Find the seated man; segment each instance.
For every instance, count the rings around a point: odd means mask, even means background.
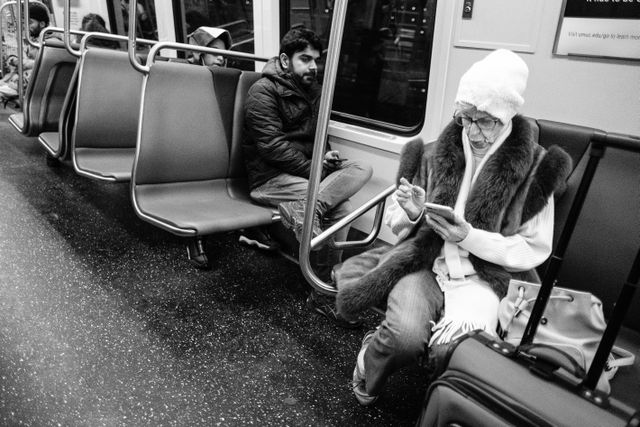
[[[461,78],[455,102],[453,119],[445,128],[436,142],[426,145],[420,143],[407,145],[403,150],[398,175],[398,186],[385,221],[402,240],[390,250],[375,249],[348,260],[336,272],[338,312],[348,319],[370,306],[386,303],[385,318],[377,329],[366,334],[357,358],[352,380],[354,395],[361,405],[371,405],[380,394],[389,375],[401,368],[429,358],[433,363],[444,346],[470,330],[483,329],[492,334],[496,332],[499,300],[505,295],[510,279],[536,280],[535,267],[544,262],[551,252],[554,221],[553,192],[564,183],[571,169],[571,158],[561,149],[553,146],[546,152],[537,142],[530,124],[517,113],[524,101],[523,96],[529,71],[524,61],[511,51],[497,50],[473,65]],[[423,205],[426,201],[453,208],[452,218],[447,220],[442,209],[440,214]]]
[[[257,203],[278,207],[285,227],[292,229],[299,241],[301,236],[317,119],[321,88],[317,80],[317,63],[322,51],[321,41],[313,32],[305,28],[293,28],[282,38],[279,55],[270,59],[262,71],[263,77],[249,89],[245,109],[245,137],[243,149],[252,197]],[[330,226],[351,212],[349,198],[362,188],[372,175],[372,168],[357,161],[340,159],[339,152],[326,146],[324,166],[313,223],[313,236],[317,236],[324,228]],[[318,274],[324,281],[329,281],[332,267],[340,261],[341,251],[332,251],[325,248],[318,258]],[[308,301],[313,309],[346,326],[353,326],[337,318],[332,305],[334,300],[324,301],[318,295],[312,292]],[[336,241],[346,240],[348,232],[346,228],[336,234]]]
[[[48,10],[42,5],[38,3],[31,3],[29,6],[29,36],[31,40],[36,41],[40,35],[41,31],[49,25],[50,21]],[[23,83],[25,91],[32,72],[39,49],[26,43],[23,56]],[[0,85],[0,102],[6,105],[6,101],[16,99],[19,95],[17,73],[16,76],[4,81]],[[17,58],[7,65],[17,67]],[[48,33],[47,38],[53,37],[52,33]]]

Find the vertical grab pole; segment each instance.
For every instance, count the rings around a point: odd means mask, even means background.
[[[70,38],[71,29],[70,31],[71,7],[70,0],[64,0],[64,17],[63,28],[64,32],[63,33],[64,45],[67,51],[71,54],[76,57],[81,57],[81,53],[79,50],[75,50],[71,45]]]
[[[322,88],[317,125],[315,134],[313,154],[309,179],[303,229],[299,252],[299,261],[303,275],[310,284],[325,293],[332,294],[336,292],[335,288],[323,282],[316,276],[311,267],[310,260],[312,229],[323,164],[328,128],[338,66],[348,0],[336,0],[334,7],[324,77]]]
[[[137,0],[130,0],[129,3],[128,38],[128,54],[130,62],[135,69],[143,74],[147,74],[149,70],[149,66],[143,66],[138,59],[136,55],[137,47],[137,39],[136,35],[137,27]],[[151,64],[152,58],[148,58],[147,64]]]
[[[6,7],[16,5],[16,1],[10,1],[12,2],[7,2],[1,5],[0,8],[0,41],[2,45],[6,45],[6,41],[3,36],[4,36],[3,30],[4,31],[3,25],[2,23],[5,12]],[[10,8],[10,13],[14,20],[15,22],[15,16],[13,12],[13,8]],[[9,17],[7,17],[7,20],[9,20]]]
[[[23,25],[22,2],[17,0],[16,4],[17,8],[16,25],[17,32],[16,37],[18,57],[18,88],[19,102],[22,107],[23,112],[25,111],[24,98],[24,75],[23,77],[24,68],[23,61],[24,57],[23,48],[24,48],[23,41]]]

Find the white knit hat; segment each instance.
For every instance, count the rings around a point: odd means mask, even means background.
[[[479,110],[490,114],[504,123],[510,121],[524,103],[523,93],[526,87],[528,75],[528,68],[525,62],[516,54],[506,49],[499,49],[492,52],[483,59],[473,64],[461,78],[455,101],[457,109],[466,104],[471,104]]]

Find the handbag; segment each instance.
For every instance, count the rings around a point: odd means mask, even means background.
[[[584,372],[588,371],[606,327],[601,301],[591,293],[566,288],[554,287],[538,327],[534,341],[534,345],[550,346],[563,352],[570,356]],[[519,345],[541,285],[513,279],[509,283],[508,293],[499,304],[499,320],[500,336],[506,341],[516,346]],[[634,354],[615,345],[608,359],[607,365],[598,383],[598,389],[608,394],[610,390],[609,380],[613,378],[619,367],[634,364]]]

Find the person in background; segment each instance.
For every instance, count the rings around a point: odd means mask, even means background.
[[[224,50],[230,50],[232,45],[232,39],[230,34],[227,30],[220,28],[203,26],[198,28],[192,33],[187,35],[188,42],[194,45]],[[192,61],[201,65],[211,67],[226,67],[226,58],[221,55],[217,55],[210,53],[203,53],[193,52]]]
[[[99,14],[89,13],[82,18],[80,31],[89,32],[111,33],[106,29],[106,22]],[[98,38],[92,38],[89,42],[90,46],[119,49],[120,45],[117,41]],[[83,36],[79,36],[80,40]]]
[[[249,181],[251,198],[261,204],[278,207],[284,227],[292,230],[299,241],[302,233],[308,186],[321,91],[321,87],[317,80],[318,62],[322,52],[322,43],[315,33],[305,27],[296,27],[287,32],[282,39],[279,54],[268,61],[262,72],[262,78],[250,87],[245,105],[245,116],[243,150]],[[350,213],[352,209],[349,199],[362,188],[372,175],[372,168],[359,161],[343,159],[337,150],[332,150],[327,144],[324,151],[323,171],[312,226],[314,237]],[[358,321],[348,322],[337,315],[333,298],[311,292],[307,301],[308,307],[344,327],[358,327]],[[318,276],[326,282],[331,281],[331,272],[334,265],[340,262],[342,252],[325,247],[318,253],[316,269]],[[347,240],[348,226],[334,235],[337,241]]]
[[[17,93],[19,80],[17,69],[17,64],[18,58],[14,55],[9,55],[6,60],[6,67],[8,70],[0,81],[0,101],[3,105],[3,108],[6,108],[8,102],[17,98],[18,92]]]
[[[50,25],[50,19],[48,11],[42,4],[36,3],[29,3],[29,36],[33,41],[37,41],[43,29]],[[27,43],[25,46],[23,58],[23,78],[24,88],[26,89],[32,72],[39,49]],[[7,101],[17,98],[19,94],[18,89],[18,84],[17,72],[13,81],[9,80],[0,84],[0,100],[5,106]],[[17,71],[17,58],[13,57],[12,62]],[[50,32],[46,38],[54,37]],[[12,64],[8,62],[9,67]]]
[[[551,252],[554,221],[554,192],[563,186],[571,168],[571,159],[565,151],[555,145],[547,151],[537,143],[537,134],[526,119],[517,114],[524,102],[523,96],[529,72],[526,63],[513,52],[502,49],[493,52],[471,66],[461,78],[455,100],[453,117],[436,142],[425,145],[418,140],[403,147],[397,180],[398,186],[384,220],[401,240],[394,248],[374,249],[347,260],[335,273],[338,290],[337,307],[340,314],[350,319],[369,307],[386,305],[385,317],[379,327],[364,336],[352,376],[353,392],[360,405],[370,405],[376,401],[390,375],[399,369],[426,359],[433,368],[448,344],[463,334],[479,328],[496,335],[499,300],[505,295],[510,278],[539,281],[535,268],[546,260]],[[453,214],[448,220],[444,211],[428,210],[425,201],[451,207]]]

